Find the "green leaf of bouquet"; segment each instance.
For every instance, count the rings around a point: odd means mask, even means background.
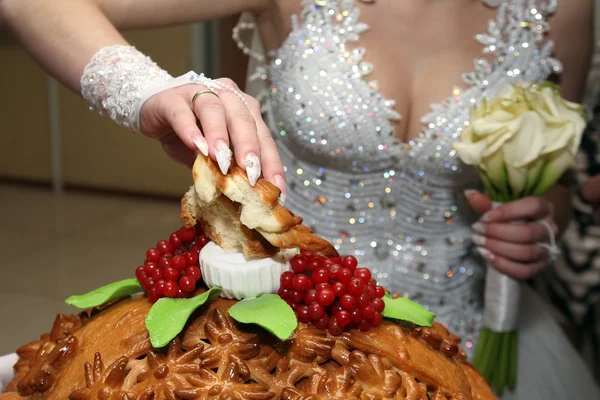
[[[499,201],[501,196],[499,192],[496,187],[492,184],[486,172],[481,168],[477,168],[478,173],[483,184],[493,201]]]
[[[410,300],[410,299],[402,297],[394,299],[388,294],[383,297],[385,307],[382,313],[382,317],[405,321],[412,323],[419,326],[431,327],[434,319],[436,315],[433,313],[427,310],[421,305]]]
[[[276,294],[267,294],[251,299],[243,300],[235,304],[229,309],[229,313],[233,319],[241,323],[257,324],[282,340],[287,340],[297,328],[298,324],[296,316],[291,307]]]
[[[574,156],[567,151],[563,150],[559,150],[552,153],[547,156],[547,161],[539,177],[537,184],[533,190],[533,194],[538,196],[542,195],[554,185],[570,167],[574,164],[575,160]]]
[[[562,89],[556,84],[552,82],[548,81],[543,82],[537,86],[537,91],[540,91],[545,88],[550,88],[558,94],[556,95],[562,96]]]
[[[214,287],[200,295],[192,298],[186,299],[160,298],[152,307],[145,321],[146,327],[149,333],[151,343],[154,348],[160,348],[165,346],[179,334],[183,329],[192,313],[198,308],[206,303],[209,299],[213,299],[222,289]]]
[[[112,300],[128,296],[144,291],[136,278],[133,278],[111,283],[83,295],[73,295],[66,299],[65,303],[81,309],[86,309],[100,306]]]

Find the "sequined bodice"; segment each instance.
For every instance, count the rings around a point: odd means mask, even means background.
[[[473,216],[464,196],[464,190],[480,187],[473,170],[461,164],[452,149],[452,143],[469,122],[469,108],[494,94],[508,82],[545,80],[551,72],[560,72],[560,64],[550,56],[553,44],[543,40],[548,27],[546,18],[556,7],[556,1],[513,0],[509,1],[487,0],[488,5],[498,7],[497,18],[488,22],[488,31],[475,37],[482,45],[483,52],[495,56],[492,63],[480,57],[474,61],[475,71],[463,75],[465,89],[456,88],[444,102],[432,105],[430,113],[422,118],[423,130],[418,138],[405,145],[394,138],[391,121],[400,118],[393,103],[380,95],[377,82],[369,82],[368,75],[374,67],[363,60],[365,50],[359,47],[351,51],[346,44],[359,41],[359,35],[370,27],[360,21],[359,10],[354,0],[304,0],[302,15],[293,18],[293,31],[271,60],[266,75],[270,83],[266,100],[267,115],[287,171],[289,207],[304,218],[311,228],[334,243],[341,253],[355,255],[372,270],[377,279],[391,290],[412,297],[437,313],[439,319],[465,338],[467,350],[471,349],[479,331],[483,266],[479,260],[471,256],[471,225]]]

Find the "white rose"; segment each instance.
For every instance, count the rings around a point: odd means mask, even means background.
[[[547,83],[537,87],[511,85],[503,89],[498,96],[472,112],[470,125],[464,130],[454,148],[462,161],[477,168],[485,185],[496,201],[506,201],[532,194],[539,194],[551,187],[571,164],[580,142],[585,125],[580,106],[566,101],[561,96],[557,88]]]
[[[574,162],[575,156],[579,148],[586,124],[583,107],[578,104],[565,100],[561,95],[559,88],[549,83],[541,85],[532,92],[532,104],[538,114],[543,118],[545,123],[544,140],[544,149],[536,167],[539,171],[537,178],[534,186],[532,181],[530,190],[532,194],[542,194],[552,187],[555,183]]]

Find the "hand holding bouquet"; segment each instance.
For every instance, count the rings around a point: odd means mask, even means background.
[[[499,219],[490,217],[495,213],[506,217],[518,208],[530,207],[539,209],[530,213],[537,216],[543,231],[547,227],[551,245],[542,245],[555,253],[553,222],[549,221],[552,207],[545,207],[543,201],[532,196],[540,196],[550,189],[573,163],[585,125],[583,108],[562,98],[560,91],[555,85],[546,82],[538,85],[512,85],[507,87],[495,98],[484,103],[472,113],[471,122],[454,147],[462,161],[475,167],[495,205],[509,203],[486,215],[483,219]],[[474,363],[500,395],[506,386],[513,390],[516,384],[517,349],[517,325],[520,303],[520,282],[492,268],[488,268],[485,291],[484,327],[476,351]],[[546,251],[540,247],[538,251]],[[488,253],[488,263],[491,258]]]

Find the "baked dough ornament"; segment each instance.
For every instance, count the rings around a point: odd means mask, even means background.
[[[235,167],[224,177],[210,160],[200,155],[194,167],[194,186],[182,201],[182,216],[186,226],[147,252],[145,264],[136,270],[137,284],[129,279],[68,300],[69,304],[92,307],[75,316],[58,315],[50,333],[16,350],[20,358],[14,368],[15,376],[0,400],[32,399],[73,400],[166,400],[185,399],[254,400],[388,399],[401,400],[479,400],[496,399],[486,381],[468,362],[457,337],[432,319],[433,314],[406,299],[394,299],[375,284],[366,268],[358,268],[353,257],[339,258],[333,246],[301,225],[301,220],[278,203],[279,190],[263,180],[251,188],[242,170]],[[234,250],[247,264],[260,263],[255,270],[287,265],[278,282],[262,286],[271,292],[240,300],[218,297],[245,297],[235,288],[213,286],[208,292],[198,267],[205,247],[214,259],[217,244],[222,252],[219,266],[228,262],[224,255]],[[246,269],[244,262],[235,262],[225,270]],[[286,249],[303,249],[302,254],[292,256]],[[146,293],[131,295],[137,289]]]

